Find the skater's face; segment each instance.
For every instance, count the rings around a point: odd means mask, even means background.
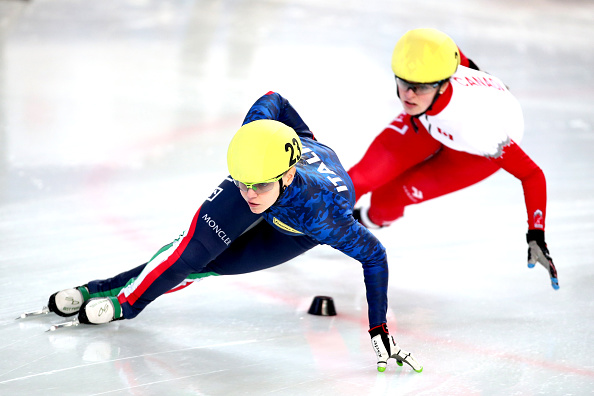
[[[261,214],[272,206],[278,198],[280,193],[280,183],[277,181],[273,181],[271,185],[262,187],[258,189],[249,188],[245,189],[240,187],[240,192],[242,196],[246,201],[251,211],[256,214]],[[296,170],[294,166],[282,176],[283,185],[286,186],[290,185],[294,179],[294,177]]]
[[[437,93],[443,93],[448,86],[449,82],[429,84],[424,84],[410,83],[397,77],[396,79],[397,83],[398,95],[401,102],[406,113],[413,116],[421,114],[428,110],[432,103]]]

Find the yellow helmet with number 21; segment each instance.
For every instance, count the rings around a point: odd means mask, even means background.
[[[295,131],[290,127],[278,121],[264,119],[251,122],[242,126],[237,132],[229,144],[227,155],[228,169],[233,179],[247,184],[268,182],[277,179],[300,160],[302,151],[301,141]]]
[[[444,80],[452,76],[456,71],[460,63],[459,49],[453,40],[443,32],[430,28],[422,28],[407,31],[397,43],[393,52],[392,61],[392,69],[396,77],[414,83],[432,83]]]

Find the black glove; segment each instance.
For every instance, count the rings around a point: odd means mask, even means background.
[[[381,372],[385,371],[388,359],[392,358],[396,359],[398,365],[402,366],[403,362],[408,364],[416,372],[422,372],[423,368],[411,355],[411,354],[401,349],[400,348],[391,335],[389,335],[386,322],[369,330],[372,346],[377,356],[377,370]]]
[[[559,289],[559,286],[556,269],[553,263],[553,260],[549,253],[545,240],[544,231],[540,230],[530,229],[526,235],[526,238],[529,246],[528,251],[528,267],[533,268],[538,261],[549,273],[552,287],[556,290]]]

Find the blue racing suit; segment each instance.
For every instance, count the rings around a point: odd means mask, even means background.
[[[300,137],[303,149],[301,161],[296,164],[296,173],[293,181],[270,208],[260,215],[253,214],[230,177],[226,178],[204,202],[194,217],[189,229],[173,242],[165,246],[147,263],[108,279],[88,282],[90,296],[117,296],[125,319],[133,318],[152,301],[164,293],[184,287],[194,279],[212,275],[225,275],[247,273],[272,267],[285,262],[320,244],[327,244],[360,262],[363,267],[370,327],[374,327],[386,322],[388,273],[387,257],[384,247],[370,231],[353,219],[352,212],[355,201],[355,192],[351,180],[333,151],[316,140],[310,130],[287,100],[277,93],[270,92],[257,100],[245,117],[244,124],[260,119],[274,119],[292,127]]]

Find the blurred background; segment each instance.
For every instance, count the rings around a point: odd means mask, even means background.
[[[0,290],[0,393],[9,395],[262,395],[587,395],[594,389],[593,333],[594,323],[594,41],[594,2],[586,0],[454,0],[450,1],[324,0],[124,0],[118,1],[0,0]],[[391,361],[387,372],[378,374],[367,331],[367,310],[360,264],[329,248],[322,246],[285,265],[259,273],[208,280],[157,300],[136,319],[98,327],[81,326],[48,333],[44,330],[62,319],[52,315],[15,321],[20,312],[43,307],[52,292],[118,273],[142,263],[183,231],[202,202],[226,175],[226,147],[252,103],[268,90],[278,91],[294,105],[319,140],[335,149],[347,169],[360,159],[369,143],[400,112],[390,62],[394,45],[403,32],[418,27],[434,27],[449,34],[469,58],[507,84],[523,106],[526,130],[522,147],[546,173],[548,186],[547,242],[558,269],[561,289],[554,292],[544,269],[526,269],[526,216],[521,183],[503,171],[468,189],[406,209],[405,217],[375,233],[388,250],[390,264],[389,325],[398,342],[426,367],[421,375]],[[332,295],[339,315],[319,318],[305,313],[314,295]]]

